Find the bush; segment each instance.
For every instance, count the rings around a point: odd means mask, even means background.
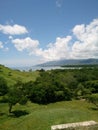
[[[94,104],[97,108],[98,110],[98,94],[91,94],[93,95],[89,95],[87,98],[88,101]]]

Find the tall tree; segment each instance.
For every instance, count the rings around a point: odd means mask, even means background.
[[[24,84],[22,82],[18,81],[13,87],[13,88],[9,90],[8,96],[7,99],[9,106],[9,113],[13,112],[12,111],[12,106],[18,103],[23,105],[26,104],[27,100],[26,94],[24,92]]]

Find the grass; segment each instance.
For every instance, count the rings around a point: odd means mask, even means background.
[[[24,111],[28,113],[22,115],[22,114],[18,117],[13,116],[8,114],[8,104],[4,103],[1,103],[0,106],[0,130],[24,130],[50,130],[52,125],[55,125],[68,123],[77,122],[93,120],[98,122],[98,111],[91,108],[95,106],[93,106],[85,101],[81,101],[77,100],[79,101],[73,101],[59,102],[47,105],[39,105],[28,102],[27,105],[23,106],[22,106],[18,104],[17,105],[13,107],[13,111],[16,112],[14,111],[18,112],[19,110],[24,112]]]
[[[33,81],[38,77],[39,73],[38,71],[30,72],[22,72],[18,70],[13,70],[2,65],[0,65],[0,76],[4,77],[4,78],[7,82],[8,86],[10,86],[14,84],[15,84],[18,79],[24,82]]]

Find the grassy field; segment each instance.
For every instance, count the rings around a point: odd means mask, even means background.
[[[1,65],[0,66],[0,76],[4,77],[4,78],[7,82],[8,86],[10,86],[16,83],[17,80],[20,80],[24,82],[32,81],[30,80],[34,81],[39,74],[39,72],[38,71],[30,72],[24,72],[26,71],[22,72],[18,70],[13,70],[9,68],[5,67]]]
[[[73,101],[59,102],[47,105],[39,105],[28,102],[27,105],[23,106],[22,106],[18,104],[13,107],[13,110],[15,114],[16,112],[16,116],[8,114],[8,104],[4,103],[1,103],[0,106],[0,130],[49,130],[51,129],[51,125],[63,124],[67,123],[76,122],[86,121],[93,120],[98,122],[98,112],[92,104],[88,103],[85,101],[81,101],[77,100],[79,101]]]

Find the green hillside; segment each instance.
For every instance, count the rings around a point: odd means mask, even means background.
[[[5,77],[3,78],[7,81],[8,85],[9,86],[14,84],[14,82],[15,84],[17,80],[21,80],[21,81],[25,82],[32,81],[30,80],[34,81],[38,75],[38,72],[37,71],[33,72],[23,72],[25,71],[22,72],[18,70],[13,70],[9,68],[2,65],[0,65],[0,76]]]

